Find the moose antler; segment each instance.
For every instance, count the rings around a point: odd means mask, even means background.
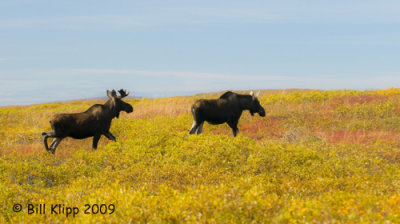
[[[120,98],[123,98],[129,95],[129,92],[124,91],[126,90],[121,89],[118,91],[120,94]]]

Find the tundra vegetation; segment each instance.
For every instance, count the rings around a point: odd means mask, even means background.
[[[48,118],[60,112],[80,112],[97,103],[104,103],[104,100],[87,100],[0,108],[0,222],[29,223],[99,223],[103,222],[124,223],[299,223],[307,222],[316,223],[369,223],[400,222],[400,89],[391,89],[371,91],[340,90],[328,91],[302,90],[262,91],[258,98],[266,113],[265,117],[253,116],[247,111],[243,112],[239,124],[240,133],[234,138],[228,124],[212,125],[205,123],[202,135],[189,135],[188,131],[193,120],[190,108],[197,99],[214,99],[222,93],[154,99],[124,99],[136,110],[113,121],[110,131],[119,138],[117,143],[106,139],[100,141],[96,152],[91,149],[91,139],[78,140],[65,138],[54,156],[43,148],[41,132],[49,128]],[[26,207],[27,203],[38,204],[62,204],[80,209],[81,213],[76,216],[27,214]],[[83,215],[84,204],[115,204],[115,212],[110,215]],[[11,209],[15,203],[23,204],[23,211],[15,214]]]

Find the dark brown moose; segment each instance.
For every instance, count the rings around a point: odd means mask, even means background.
[[[109,131],[111,124],[112,118],[118,118],[121,111],[129,113],[133,112],[133,107],[129,104],[123,101],[122,98],[126,97],[129,93],[121,89],[119,90],[120,96],[117,96],[116,90],[109,91],[107,90],[108,101],[104,104],[96,104],[92,106],[84,112],[78,113],[63,113],[55,115],[54,119],[50,121],[52,131],[41,133],[44,137],[44,145],[47,151],[50,151],[54,154],[57,147],[63,138],[67,137],[71,137],[75,139],[82,139],[94,136],[93,137],[92,149],[96,149],[99,140],[102,134],[111,140],[116,141],[116,139]],[[49,137],[54,138],[49,148],[47,141]]]
[[[188,134],[194,134],[197,130],[197,134],[201,134],[204,121],[206,121],[211,124],[221,124],[226,122],[231,128],[235,137],[238,132],[237,124],[241,115],[244,110],[249,110],[252,116],[256,113],[265,118],[265,110],[260,104],[257,98],[258,94],[256,95],[252,92],[248,95],[243,95],[228,91],[219,97],[219,99],[213,99],[209,100],[203,99],[197,100],[193,105],[191,109],[194,119],[192,127]]]

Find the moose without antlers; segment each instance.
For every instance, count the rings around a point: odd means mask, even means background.
[[[254,95],[253,91],[248,95],[242,95],[229,91],[221,95],[219,99],[213,99],[209,100],[201,99],[196,101],[193,105],[191,110],[193,115],[194,121],[191,129],[188,134],[194,134],[197,130],[197,134],[201,134],[204,121],[213,124],[221,124],[226,122],[231,128],[235,137],[238,132],[237,124],[241,115],[244,110],[249,110],[252,116],[257,112],[261,117],[265,117],[265,110],[260,104],[257,98],[258,94]]]
[[[44,145],[47,151],[50,151],[54,154],[57,147],[63,138],[67,137],[71,137],[75,139],[82,139],[94,136],[93,137],[92,149],[96,149],[99,140],[102,134],[111,140],[116,141],[116,139],[109,131],[113,117],[119,118],[120,111],[124,111],[129,114],[133,111],[133,107],[121,99],[125,97],[129,94],[123,89],[119,90],[120,96],[117,96],[116,90],[109,91],[107,90],[108,101],[104,104],[96,104],[92,106],[84,112],[78,113],[64,113],[55,115],[54,119],[50,121],[52,131],[41,133],[44,137]],[[49,148],[47,141],[49,137],[54,138]]]

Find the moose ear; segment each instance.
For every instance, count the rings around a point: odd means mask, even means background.
[[[115,90],[109,91],[108,89],[107,91],[107,96],[110,98],[117,97],[116,92]]]
[[[253,91],[251,91],[250,94],[251,95],[253,100],[255,100],[257,96],[256,97]]]

